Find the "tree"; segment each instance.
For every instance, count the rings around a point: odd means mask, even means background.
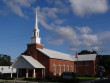
[[[1,54],[0,55],[0,66],[10,66],[11,64],[11,57],[7,55]]]
[[[78,55],[89,54],[98,54],[96,53],[98,52],[94,51],[82,50],[82,51],[78,53]]]

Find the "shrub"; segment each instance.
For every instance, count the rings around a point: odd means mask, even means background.
[[[7,80],[15,80],[15,77],[9,77],[7,78],[5,79]]]
[[[29,78],[24,78],[24,80],[32,81],[36,81],[36,78],[28,77]]]
[[[24,78],[24,80],[31,81],[39,81],[43,80],[39,78],[27,77],[29,78]]]

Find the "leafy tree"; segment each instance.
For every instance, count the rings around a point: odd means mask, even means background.
[[[98,54],[96,53],[98,52],[94,51],[82,50],[82,51],[78,53],[78,55],[89,54]]]
[[[0,55],[0,66],[10,66],[11,64],[11,57],[7,55],[1,54]]]

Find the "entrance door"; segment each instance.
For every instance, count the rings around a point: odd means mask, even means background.
[[[19,69],[19,77],[26,77],[26,69]]]

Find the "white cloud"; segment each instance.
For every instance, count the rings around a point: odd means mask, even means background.
[[[97,52],[103,52],[108,51],[108,48],[100,47],[94,46],[96,47],[91,47],[92,49],[93,50]]]
[[[99,44],[99,43],[97,35],[92,35],[86,34],[82,34],[81,38],[82,36],[82,45],[87,46],[94,46]]]
[[[68,5],[68,1],[66,0],[46,0],[47,2],[53,6],[53,3],[55,7],[58,8],[58,9],[60,13],[67,14],[70,10],[70,6]]]
[[[104,31],[102,32],[97,34],[97,35],[99,39],[100,42],[101,40],[102,45],[110,44],[110,31]]]
[[[62,24],[67,20],[59,18],[58,15],[60,13],[61,13],[58,8],[51,8],[47,7],[41,8],[42,7],[37,7],[38,11],[38,20],[41,25],[45,28],[49,30],[55,30],[55,28],[60,27],[58,25]],[[48,19],[49,19],[49,20],[48,21]]]
[[[74,13],[79,16],[84,16],[89,14],[100,13],[104,13],[108,10],[109,6],[108,5],[108,1],[106,0],[69,0],[71,4],[71,6],[73,10]]]
[[[4,11],[11,11],[18,15],[22,17],[26,17],[23,12],[22,10],[22,6],[24,8],[29,8],[32,4],[33,2],[34,4],[35,0],[5,0],[1,1],[4,2],[6,6],[5,5],[5,10],[6,8],[8,9]]]
[[[91,32],[91,28],[89,27],[77,27],[78,30],[82,33],[86,34]]]
[[[53,22],[56,24],[63,24],[65,21],[66,20],[58,19]]]
[[[63,39],[54,39],[50,37],[48,37],[47,39],[46,37],[46,42],[53,45],[62,45],[64,41]]]
[[[59,26],[61,27],[57,27],[55,31],[57,34],[58,35],[60,36],[58,37],[63,37],[61,38],[72,40],[77,38],[76,32],[75,31],[72,27],[68,26],[63,27]]]
[[[56,8],[52,8],[44,7],[43,9],[42,7],[42,12],[46,14],[48,17],[53,18],[57,18],[57,15],[56,14],[58,13],[58,9]]]

